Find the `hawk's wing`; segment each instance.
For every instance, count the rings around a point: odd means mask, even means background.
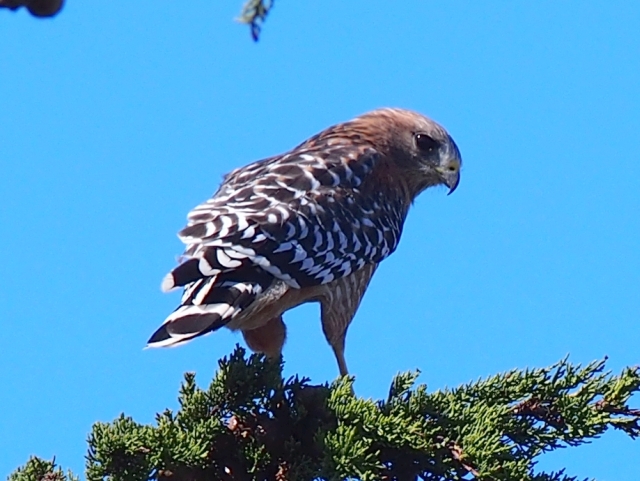
[[[381,154],[367,145],[338,143],[333,145],[314,144],[309,148],[300,147],[290,153],[260,161],[229,173],[214,197],[190,211],[188,225],[178,235],[187,246],[185,253],[186,261],[169,274],[162,286],[166,289],[187,284],[200,278],[240,269],[248,261],[295,288],[327,283],[347,275],[368,263],[379,263],[397,247],[407,209],[399,195],[391,198],[386,190],[364,185],[371,182]]]

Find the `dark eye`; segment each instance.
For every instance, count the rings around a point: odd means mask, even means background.
[[[416,144],[419,150],[425,153],[431,153],[436,151],[439,147],[438,142],[428,135],[423,133],[417,133],[415,137]]]

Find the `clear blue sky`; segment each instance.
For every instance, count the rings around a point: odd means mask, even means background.
[[[136,2],[69,2],[54,20],[36,20],[24,12],[0,11],[0,315],[3,334],[0,338],[0,477],[7,474],[33,454],[56,458],[63,465],[82,473],[87,436],[93,421],[110,421],[124,410],[140,422],[152,422],[155,412],[174,406],[183,371],[195,370],[202,385],[208,383],[218,360],[242,338],[224,331],[178,349],[142,351],[146,340],[177,302],[178,294],[162,295],[158,285],[183,248],[174,234],[184,225],[186,212],[214,192],[223,174],[236,167],[288,149],[323,128],[379,106],[404,106],[430,115],[448,128],[462,151],[464,163],[460,188],[448,198],[444,189],[423,193],[410,214],[399,250],[380,267],[349,334],[346,353],[359,395],[382,397],[395,372],[418,368],[431,389],[454,385],[513,368],[547,366],[566,355],[583,364],[608,354],[612,370],[640,362],[640,2],[622,1],[355,1],[277,2],[258,44],[251,42],[247,28],[233,22],[242,1]],[[592,445],[558,452],[542,459],[541,468],[568,467],[569,474],[621,481],[636,480],[640,445],[612,431]],[[334,379],[338,370],[321,334],[317,306],[304,306],[287,315],[286,374],[302,373],[318,383]]]

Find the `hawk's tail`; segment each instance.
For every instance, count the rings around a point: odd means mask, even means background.
[[[258,296],[268,288],[273,280],[272,276],[259,267],[253,266],[242,270],[199,279],[186,285],[180,306],[171,314],[167,317],[162,325],[151,337],[148,342],[147,347],[174,347],[185,343],[197,337],[214,331],[224,326],[253,303]]]

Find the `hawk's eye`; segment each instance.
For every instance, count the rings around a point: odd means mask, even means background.
[[[415,136],[415,141],[417,146],[419,150],[425,153],[432,153],[436,151],[439,147],[438,142],[428,135],[423,133],[417,133]]]

